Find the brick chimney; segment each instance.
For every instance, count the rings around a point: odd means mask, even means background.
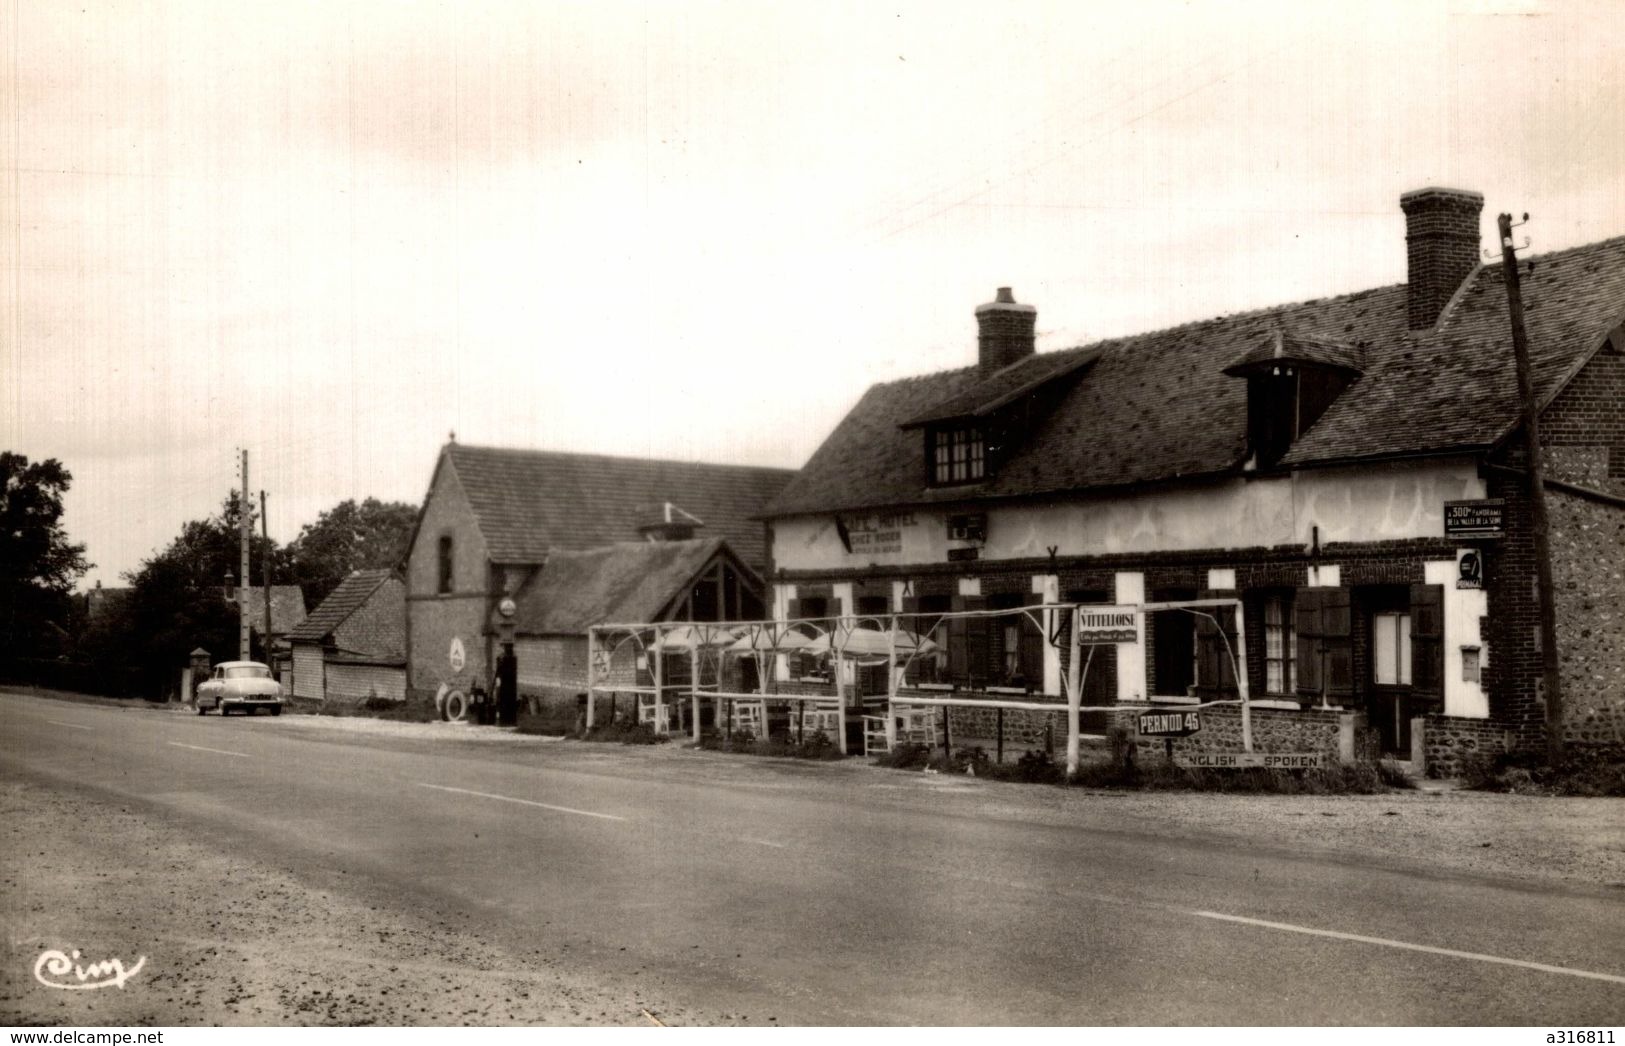
[[[1408,325],[1413,331],[1433,327],[1447,303],[1480,262],[1479,220],[1485,198],[1479,193],[1449,188],[1431,187],[1402,194],[1400,204],[1406,218],[1408,270]]]
[[[1000,287],[994,301],[977,307],[975,311],[979,329],[979,371],[985,376],[1035,353],[1036,307],[1016,303],[1010,287]]]

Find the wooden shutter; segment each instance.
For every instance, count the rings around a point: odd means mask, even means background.
[[[1321,596],[1325,589],[1305,587],[1296,589],[1294,603],[1296,642],[1297,691],[1301,695],[1319,698],[1322,694],[1323,680],[1321,634]]]
[[[953,682],[960,686],[981,687],[986,685],[988,674],[989,636],[989,619],[985,617],[951,618],[949,624],[949,671]],[[955,611],[986,610],[987,598],[979,596],[955,596],[952,605]]]
[[[1351,635],[1351,610],[1350,591],[1345,588],[1325,588],[1321,591],[1321,641],[1325,658],[1323,667],[1325,691],[1329,699],[1351,698],[1354,690],[1354,678]]]
[[[1411,586],[1410,594],[1411,644],[1411,676],[1413,693],[1443,701],[1443,660],[1442,656],[1443,622],[1443,588],[1437,585],[1416,584]]]
[[[948,618],[948,669],[949,681],[961,686],[966,685],[969,677],[969,663],[968,638],[965,618]],[[951,599],[950,607],[954,611],[964,610],[964,597],[956,596]]]
[[[1021,648],[1019,658],[1020,669],[1029,691],[1034,692],[1042,691],[1044,683],[1044,651],[1046,643],[1041,624],[1043,616],[1041,611],[1022,612],[1020,626]],[[1040,623],[1035,623],[1029,616],[1029,612],[1037,617]]]
[[[1237,693],[1232,653],[1236,648],[1233,610],[1229,608],[1194,608],[1200,611],[1195,614],[1198,672],[1198,693],[1205,699],[1210,700]],[[1202,590],[1197,597],[1203,599],[1234,598],[1234,591]]]
[[[801,599],[788,599],[786,602],[786,608],[785,615],[787,621],[793,621],[801,616]]]

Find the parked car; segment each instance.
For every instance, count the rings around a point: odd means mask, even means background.
[[[215,666],[210,678],[198,686],[196,698],[197,711],[200,715],[216,708],[222,716],[233,711],[242,711],[251,714],[262,707],[268,709],[272,715],[279,715],[282,708],[282,696],[280,684],[275,680],[269,667],[262,663],[247,661],[229,661]]]

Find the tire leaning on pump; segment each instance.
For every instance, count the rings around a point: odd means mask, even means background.
[[[455,689],[446,693],[443,709],[444,718],[448,721],[457,722],[463,721],[467,714],[469,706],[468,698],[461,690]]]

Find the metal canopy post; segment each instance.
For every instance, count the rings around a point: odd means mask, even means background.
[[[654,711],[652,727],[657,735],[667,732],[661,729],[663,706],[663,676],[662,663],[664,658],[660,625],[656,624],[654,628],[654,641],[650,648],[650,655],[653,659],[652,672],[655,695]]]
[[[1237,649],[1231,655],[1234,663],[1238,693],[1240,699],[1243,751],[1249,753],[1253,752],[1252,727],[1250,716],[1250,696],[1246,657],[1246,638],[1245,633],[1243,603],[1238,599],[1235,604],[1236,643]]]
[[[691,708],[691,732],[692,742],[697,746],[700,742],[700,701],[699,690],[700,658],[699,654],[700,646],[699,634],[697,630],[691,630],[690,670],[691,676],[690,688]]]
[[[1070,621],[1069,654],[1066,685],[1068,729],[1066,764],[1066,772],[1068,779],[1075,777],[1079,768],[1081,744],[1080,740],[1081,728],[1080,710],[1081,700],[1081,651],[1079,609],[1074,605],[1068,611]]]
[[[592,730],[594,723],[595,689],[597,682],[595,678],[596,670],[596,652],[597,640],[595,627],[589,627],[587,638],[587,661],[588,665],[585,719],[584,729],[588,732]]]

